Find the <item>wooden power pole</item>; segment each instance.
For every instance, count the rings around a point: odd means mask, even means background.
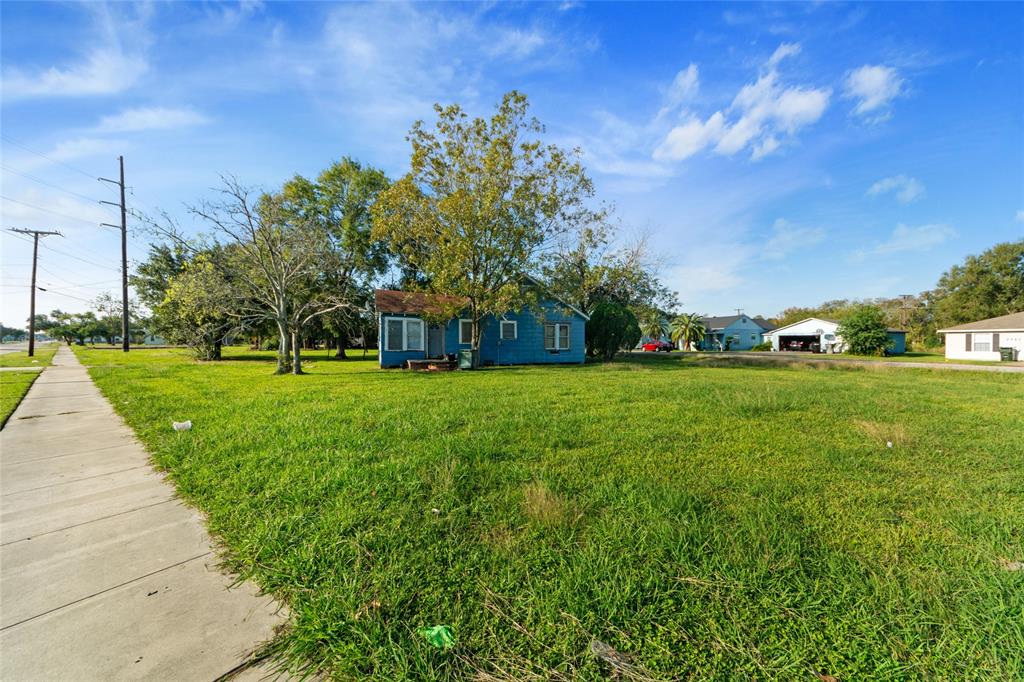
[[[120,226],[102,223],[102,225],[115,228],[120,227],[121,233],[122,311],[122,352],[129,352],[129,310],[128,287],[127,256],[127,219],[125,195],[124,166],[124,156],[119,156],[120,173],[118,181],[103,178],[99,178],[99,180],[118,185],[120,192],[120,203],[104,201],[99,202],[120,207],[121,222]]]
[[[54,231],[46,231],[11,228],[12,232],[25,234],[33,236],[33,255],[30,294],[29,342],[28,355],[30,357],[34,356],[35,342],[35,299],[37,272],[38,246],[40,236],[49,236],[53,235],[62,236],[60,232]]]

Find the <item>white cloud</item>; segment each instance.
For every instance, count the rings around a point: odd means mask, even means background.
[[[686,69],[681,70],[677,73],[670,86],[666,98],[666,106],[671,107],[678,107],[695,95],[699,89],[699,74],[697,65],[691,62]]]
[[[512,28],[501,33],[496,41],[487,47],[487,53],[494,57],[510,57],[517,60],[525,59],[535,53],[547,43],[547,37],[539,31],[533,29],[527,30]]]
[[[956,232],[948,225],[936,223],[912,227],[899,223],[887,240],[880,242],[869,248],[856,251],[852,256],[852,260],[859,261],[872,256],[886,256],[901,253],[926,251],[956,236]]]
[[[96,129],[97,132],[105,133],[118,132],[136,132],[148,130],[162,130],[182,128],[208,123],[209,119],[202,114],[189,108],[144,107],[125,110],[117,114],[103,117]]]
[[[917,179],[903,174],[882,179],[871,185],[866,194],[871,197],[893,192],[900,203],[906,204],[911,203],[923,197],[926,192],[924,184]]]
[[[1016,213],[1016,221],[1019,222],[1024,222],[1024,209],[1018,209]]]
[[[3,79],[3,98],[10,100],[24,99],[36,97],[60,97],[116,94],[130,88],[149,68],[144,57],[124,54],[120,48],[96,48],[79,64],[61,68],[55,66],[40,72],[30,73],[12,67],[4,70]]]
[[[768,62],[768,68],[775,68],[779,62],[787,57],[799,54],[801,50],[801,46],[797,43],[781,43],[770,58]]]
[[[669,131],[664,141],[654,150],[653,157],[656,161],[668,160],[683,160],[702,150],[715,140],[721,138],[724,125],[724,117],[721,112],[717,112],[705,122],[695,117]]]
[[[795,251],[811,247],[823,241],[825,237],[825,231],[817,228],[795,225],[784,219],[780,218],[774,221],[771,236],[761,249],[761,259],[766,260],[778,260],[786,257]]]
[[[853,113],[862,116],[871,116],[878,120],[886,119],[889,114],[888,109],[890,102],[905,93],[905,83],[895,68],[882,65],[864,65],[850,72],[845,81],[844,97],[858,100]]]
[[[693,155],[706,148],[712,148],[718,154],[730,156],[749,148],[752,159],[756,160],[775,152],[781,147],[785,139],[794,137],[801,129],[819,120],[827,107],[832,93],[830,89],[798,86],[787,86],[780,82],[778,66],[781,61],[800,52],[799,44],[783,43],[775,51],[766,63],[764,72],[754,82],[744,85],[735,96],[729,110],[716,112],[704,121],[691,116],[687,121],[669,131],[654,152],[655,159],[679,161]]]

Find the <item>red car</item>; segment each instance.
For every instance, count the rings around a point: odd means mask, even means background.
[[[659,352],[657,351],[671,352],[675,347],[670,343],[662,341],[654,341],[643,344],[642,349],[646,352]]]

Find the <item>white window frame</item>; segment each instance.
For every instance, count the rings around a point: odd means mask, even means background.
[[[518,322],[515,320],[500,320],[499,329],[499,341],[513,341],[518,339]],[[513,330],[511,338],[506,338],[504,332],[504,325],[512,325]]]
[[[569,323],[565,322],[563,323],[549,323],[545,324],[544,336],[545,350],[554,351],[570,351],[571,328]],[[547,346],[546,337],[546,327],[553,326],[554,328],[553,340],[554,346]],[[564,340],[566,345],[563,348],[559,343]],[[564,329],[564,334],[559,330]]]
[[[413,317],[388,316],[383,318],[383,322],[382,326],[384,333],[382,341],[382,345],[384,352],[425,352],[426,348],[426,322],[419,318]],[[388,321],[400,321],[402,330],[401,334],[402,344],[401,350],[395,349],[390,349],[388,343],[390,334]],[[410,348],[408,343],[409,339],[408,327],[410,322],[419,322],[421,333],[420,348]]]
[[[470,319],[463,318],[459,320],[459,345],[472,345],[472,320]],[[468,340],[463,337],[463,324],[469,324],[469,336]]]

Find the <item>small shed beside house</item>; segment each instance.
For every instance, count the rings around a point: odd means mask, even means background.
[[[766,332],[764,336],[765,340],[771,342],[773,351],[817,352],[824,353],[840,353],[846,351],[846,344],[838,333],[839,321],[819,318],[807,318],[798,322]],[[893,354],[902,354],[906,352],[906,331],[889,328],[886,332],[892,344],[889,352]]]
[[[1000,348],[1012,348],[1013,361],[1024,359],[1024,311],[1011,314],[963,324],[936,331],[945,337],[945,355],[947,359],[958,360],[984,360],[997,361],[1001,359]]]
[[[589,317],[573,307],[558,300],[542,299],[536,307],[508,313],[498,318],[487,316],[481,323],[482,327],[479,360],[481,365],[548,364],[583,363],[586,355],[585,326]],[[380,331],[378,338],[380,367],[404,367],[408,361],[440,358],[471,348],[472,322],[461,315],[441,323],[430,320],[442,309],[450,309],[467,301],[426,293],[383,289],[375,291],[375,305]]]

